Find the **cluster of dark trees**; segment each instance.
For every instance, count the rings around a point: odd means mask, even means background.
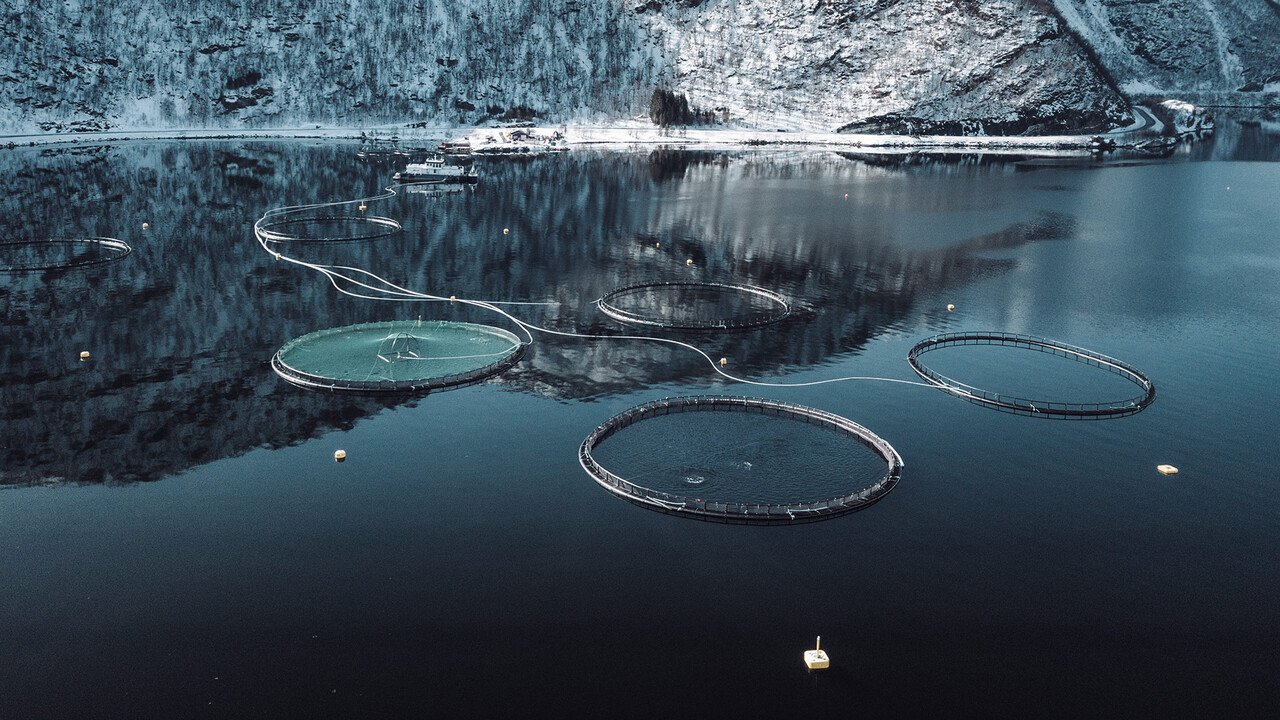
[[[715,111],[691,108],[685,95],[660,88],[654,90],[650,104],[650,118],[657,125],[662,127],[688,125],[710,125],[716,123],[717,115]]]

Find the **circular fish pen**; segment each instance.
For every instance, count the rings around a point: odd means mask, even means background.
[[[1156,392],[1154,383],[1142,372],[1122,361],[1090,350],[1039,337],[1000,332],[960,332],[937,335],[919,342],[908,351],[908,361],[914,371],[927,382],[969,402],[1020,415],[1062,419],[1097,419],[1127,416],[1141,411],[1154,401]],[[1140,392],[1133,396],[1117,400],[1087,403],[1065,402],[1024,398],[977,388],[955,380],[931,369],[922,362],[921,356],[931,351],[947,347],[974,345],[1003,346],[1047,353],[1098,368],[1119,376],[1136,386]]]
[[[895,487],[900,478],[903,465],[902,459],[890,444],[862,426],[838,415],[795,404],[759,398],[720,396],[687,396],[659,400],[636,406],[611,418],[593,430],[579,447],[579,461],[586,472],[606,490],[636,505],[659,512],[706,521],[733,524],[794,524],[818,521],[860,510],[878,501]],[[788,498],[770,502],[736,500],[728,497],[712,499],[658,490],[620,476],[604,467],[595,457],[599,447],[620,431],[648,420],[680,414],[701,412],[736,413],[758,416],[771,422],[775,420],[806,425],[813,431],[833,434],[838,443],[848,439],[871,451],[885,467],[866,483],[853,488],[845,487],[839,495],[814,498]],[[687,478],[691,487],[701,487],[703,479]],[[788,452],[804,454],[805,449],[787,448]]]
[[[447,321],[392,321],[360,324],[312,332],[287,342],[273,357],[271,363],[273,370],[290,383],[309,389],[373,394],[418,392],[478,382],[506,370],[519,360],[525,346],[516,335],[505,330],[485,325]]]
[[[792,305],[783,295],[761,288],[745,285],[693,282],[662,282],[637,284],[620,287],[605,294],[595,303],[604,314],[623,323],[681,330],[715,330],[756,328],[781,321],[792,313]]]
[[[0,243],[0,273],[22,273],[92,266],[121,260],[132,252],[131,245],[118,239],[105,237],[87,237],[83,238],[55,239],[27,241],[15,241]]]
[[[303,242],[326,243],[367,241],[387,237],[402,230],[401,224],[394,219],[373,215],[345,216],[315,216],[291,217],[285,215],[279,219],[257,225],[255,230],[262,240],[275,243]]]

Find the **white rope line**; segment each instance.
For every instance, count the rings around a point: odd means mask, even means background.
[[[872,376],[848,376],[803,382],[773,382],[753,380],[733,375],[723,370],[708,353],[689,343],[668,338],[630,335],[597,335],[555,330],[524,321],[501,309],[497,305],[554,305],[559,303],[545,302],[486,301],[436,295],[412,290],[396,284],[363,268],[348,266],[315,264],[291,257],[269,247],[261,226],[267,220],[286,214],[321,208],[369,202],[391,198],[397,194],[394,188],[388,186],[381,194],[353,200],[280,207],[268,210],[254,225],[255,236],[262,248],[277,259],[314,270],[326,276],[337,291],[354,298],[387,301],[410,302],[441,302],[460,303],[488,310],[504,317],[520,328],[528,339],[526,344],[534,343],[534,331],[561,337],[591,340],[630,340],[663,343],[687,349],[703,357],[714,371],[729,381],[754,386],[784,388],[808,387],[850,381],[876,381],[937,389],[939,384]],[[379,295],[369,295],[349,290],[339,285],[339,279]],[[339,271],[346,271],[365,276],[382,287],[353,278]]]

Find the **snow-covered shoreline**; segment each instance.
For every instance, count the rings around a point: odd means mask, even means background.
[[[980,150],[984,151],[1087,150],[1093,136],[1075,135],[1025,137],[897,135],[877,135],[813,132],[789,132],[731,129],[662,128],[637,124],[611,127],[564,125],[529,128],[533,132],[544,134],[560,131],[571,148],[646,146],[719,149],[781,146],[809,146],[822,148],[882,150]],[[386,140],[396,135],[403,143],[467,136],[475,146],[483,143],[485,138],[497,136],[503,130],[456,127],[425,128],[305,128],[258,130],[195,129],[155,131],[151,130],[0,136],[0,147],[10,148],[49,145],[84,145],[153,140],[260,140],[279,139],[320,140],[358,140],[369,137]]]

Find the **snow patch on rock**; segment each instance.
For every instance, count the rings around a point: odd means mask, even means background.
[[[644,112],[656,87],[683,93],[699,109],[716,110],[733,125],[830,130],[888,117],[996,132],[1056,131],[1055,119],[1102,126],[1120,114],[1125,101],[1109,89],[1044,0],[806,0],[786,4],[768,0],[438,0],[354,3],[349,0],[261,0],[117,0],[109,3],[26,3],[0,27],[8,52],[0,53],[0,133],[169,128],[254,128],[407,123],[477,124],[515,112],[560,121],[610,122]]]
[[[1280,6],[1271,0],[1161,0],[1157,2],[1136,2],[1132,0],[1053,0],[1053,5],[1071,29],[1091,48],[1124,92],[1134,95],[1167,93],[1178,96],[1214,96],[1219,102],[1249,104],[1257,100],[1247,96],[1280,76]]]

